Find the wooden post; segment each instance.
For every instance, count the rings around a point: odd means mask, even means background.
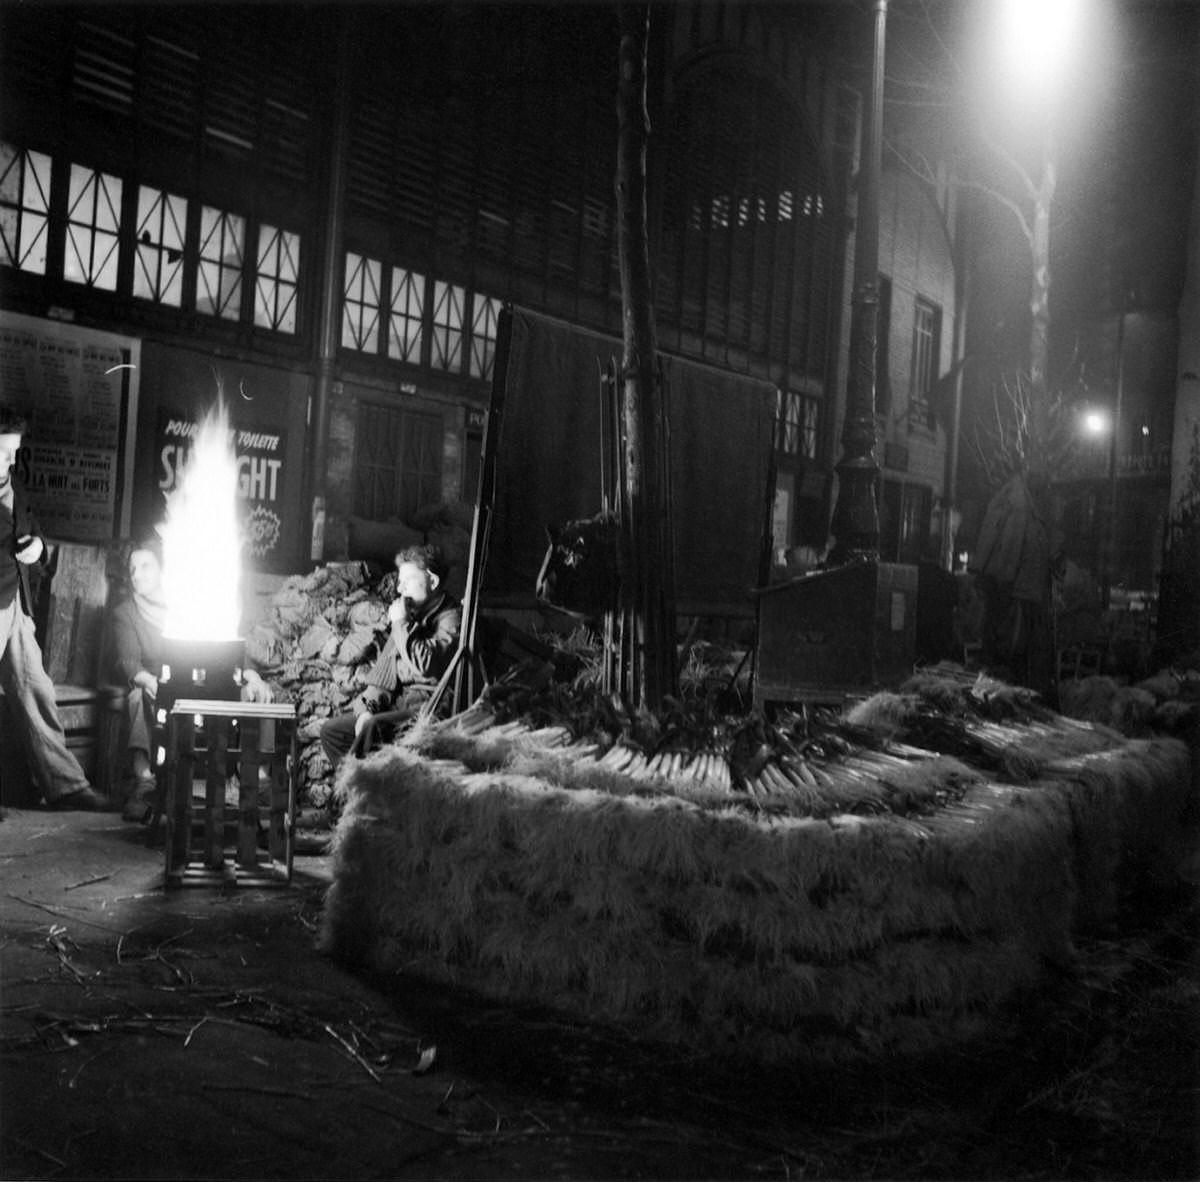
[[[615,184],[618,231],[618,252],[622,297],[623,355],[622,361],[623,491],[622,531],[625,537],[625,583],[621,603],[631,645],[631,659],[622,679],[622,690],[630,704],[655,709],[676,686],[672,589],[667,586],[671,542],[667,534],[669,490],[666,486],[664,392],[657,380],[657,347],[650,278],[646,204],[646,156],[648,132],[646,105],[646,60],[650,10],[648,4],[620,4],[617,166]]]

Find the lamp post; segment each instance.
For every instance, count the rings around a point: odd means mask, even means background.
[[[1126,311],[1123,304],[1118,314],[1116,356],[1116,372],[1111,429],[1109,443],[1107,505],[1102,561],[1102,606],[1106,610],[1111,606],[1111,587],[1115,565],[1116,545],[1118,442],[1122,412],[1124,377],[1124,356]]]
[[[873,58],[863,139],[856,224],[855,254],[846,409],[842,433],[843,457],[836,467],[839,478],[837,500],[830,526],[835,540],[828,561],[835,566],[854,560],[877,561],[879,556],[879,530],[876,497],[879,469],[875,456],[875,394],[879,293],[878,266],[879,242],[879,196],[887,0],[873,0]]]

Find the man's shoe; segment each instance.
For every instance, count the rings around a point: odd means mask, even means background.
[[[55,811],[67,811],[71,810],[90,811],[105,811],[108,807],[108,800],[89,786],[85,786],[48,802],[48,808]]]

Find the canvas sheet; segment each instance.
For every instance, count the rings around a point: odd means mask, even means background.
[[[547,544],[546,527],[597,514],[602,507],[600,378],[612,357],[621,362],[622,341],[514,308],[505,400],[500,420],[492,530],[482,585],[483,600],[533,600],[535,581]],[[771,448],[777,396],[773,385],[665,354],[661,356],[667,385],[677,610],[751,610],[750,590],[756,586],[768,506]]]

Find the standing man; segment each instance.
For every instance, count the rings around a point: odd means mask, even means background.
[[[12,471],[26,426],[24,418],[0,406],[0,684],[8,714],[0,734],[0,744],[23,750],[39,792],[51,809],[99,810],[107,806],[105,799],[91,788],[81,767],[69,751],[57,709],[54,684],[45,671],[33,621],[28,569],[42,557],[45,548],[23,488],[13,479]]]
[[[396,554],[397,598],[389,607],[390,634],[370,674],[368,687],[352,703],[353,712],[329,719],[321,729],[322,747],[335,769],[347,753],[362,755],[394,737],[400,725],[416,713],[437,687],[457,648],[461,626],[461,605],[440,587],[443,574],[441,553],[435,545],[407,547]]]

